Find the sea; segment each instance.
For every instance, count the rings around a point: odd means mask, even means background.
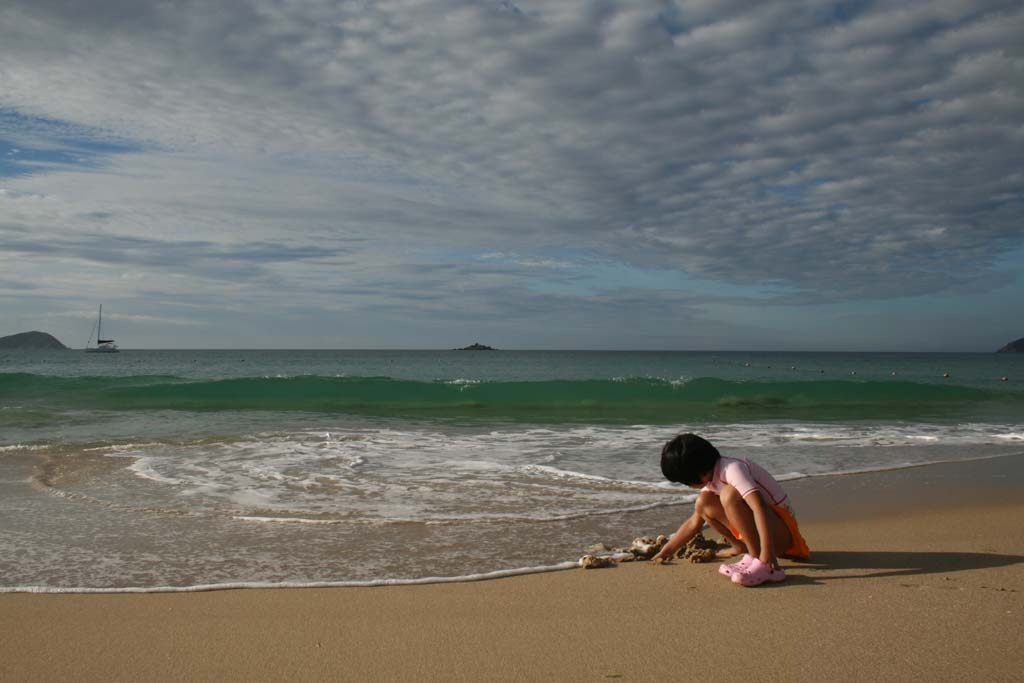
[[[692,510],[695,491],[663,480],[658,463],[662,444],[679,432],[699,432],[727,455],[755,460],[783,481],[1024,454],[1024,356],[1017,354],[368,350],[339,351],[127,350],[116,353],[0,351],[0,592],[155,592],[247,587],[381,585],[473,580],[574,567],[592,543],[627,546],[635,536],[671,532]]]

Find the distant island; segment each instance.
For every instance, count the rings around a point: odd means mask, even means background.
[[[998,350],[999,353],[1018,352],[1024,353],[1024,338],[1020,338],[1007,344]]]
[[[453,350],[468,351],[491,351],[495,350],[493,347],[476,343],[472,344],[472,345],[465,347],[453,349]]]
[[[37,350],[65,350],[68,348],[53,336],[47,333],[36,331],[31,331],[12,335],[0,337],[0,349]]]

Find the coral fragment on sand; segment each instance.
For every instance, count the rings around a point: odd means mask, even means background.
[[[716,551],[709,549],[697,549],[686,555],[686,558],[692,563],[700,563],[712,561],[716,558]]]
[[[715,559],[719,544],[715,540],[706,539],[701,532],[698,532],[686,545],[677,552],[677,557],[685,559],[695,563],[706,562]]]
[[[582,557],[579,562],[580,566],[585,569],[602,568],[615,566],[616,562],[613,558],[593,555],[588,554]]]
[[[632,543],[628,551],[634,555],[637,559],[649,559],[658,553],[668,540],[666,536],[661,535],[656,537],[646,536],[635,538]]]

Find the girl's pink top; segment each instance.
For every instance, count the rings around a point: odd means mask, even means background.
[[[768,505],[784,505],[788,496],[777,481],[763,468],[757,464],[744,459],[727,458],[723,456],[718,461],[714,469],[712,479],[701,489],[719,495],[723,486],[727,484],[737,489],[741,496],[745,497],[755,490],[761,491]]]

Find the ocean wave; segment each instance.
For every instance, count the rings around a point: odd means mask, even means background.
[[[707,420],[731,417],[745,420],[796,417],[803,419],[895,419],[986,410],[1019,415],[1024,409],[1024,393],[1019,390],[899,381],[812,380],[802,381],[742,381],[707,378],[668,380],[656,378],[619,378],[606,380],[488,381],[460,379],[429,381],[400,380],[383,377],[326,377],[322,376],[254,377],[213,380],[188,380],[167,376],[95,377],[66,378],[22,373],[0,374],[0,398],[14,398],[28,411],[42,407],[118,411],[157,410],[209,411],[290,411],[387,416],[503,418],[541,422],[576,420],[663,423],[687,419]]]

